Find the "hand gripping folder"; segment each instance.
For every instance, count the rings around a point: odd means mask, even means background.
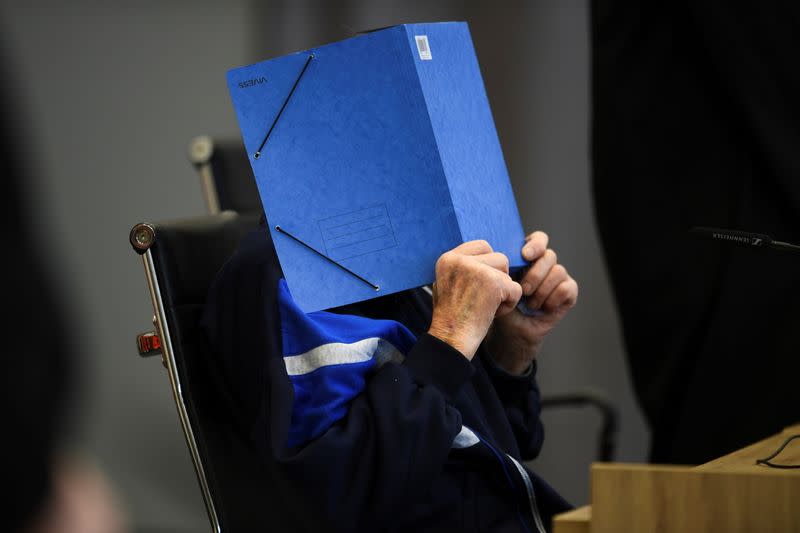
[[[331,308],[432,283],[436,261],[442,253],[468,240],[484,239],[509,257],[512,268],[526,264],[519,253],[525,237],[467,25],[463,21],[396,26],[228,71],[228,85],[277,253],[293,298],[305,312]]]

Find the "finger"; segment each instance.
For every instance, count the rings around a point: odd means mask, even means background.
[[[570,277],[566,280],[562,282],[555,288],[542,305],[542,309],[549,312],[561,309],[569,309],[576,304],[578,295],[578,286],[576,281]]]
[[[486,240],[474,240],[463,243],[452,250],[452,251],[467,255],[477,255],[490,253],[494,252],[492,248]]]
[[[528,261],[533,261],[542,256],[547,248],[549,240],[549,238],[547,234],[541,231],[536,231],[527,236],[521,252],[524,259]]]
[[[518,303],[522,296],[522,289],[519,283],[515,282],[509,276],[504,275],[501,281],[503,293],[503,299],[495,314],[496,317],[502,316],[513,311]]]
[[[506,255],[499,252],[492,252],[494,253],[475,255],[471,256],[471,258],[476,260],[489,266],[506,274],[509,274],[509,261]]]
[[[539,257],[527,271],[520,281],[523,289],[523,293],[527,296],[532,295],[539,287],[550,271],[557,263],[557,254],[551,249],[546,249],[543,254]]]
[[[531,309],[539,309],[560,283],[569,279],[569,275],[563,265],[557,264],[550,269],[545,278],[534,292],[528,299],[526,303]]]

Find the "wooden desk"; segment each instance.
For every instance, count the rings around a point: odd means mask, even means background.
[[[782,432],[725,456],[696,467],[617,463],[594,463],[591,468],[591,505],[556,516],[554,520],[554,533],[693,532],[800,532],[800,470],[777,469],[756,464],[754,460],[769,456],[791,435],[800,434],[800,424],[787,428]],[[780,464],[800,464],[800,440],[791,442],[773,462]]]

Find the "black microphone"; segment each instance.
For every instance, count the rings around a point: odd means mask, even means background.
[[[793,244],[775,240],[770,235],[735,230],[707,227],[694,227],[689,232],[699,237],[756,248],[770,248],[800,252],[800,246]]]

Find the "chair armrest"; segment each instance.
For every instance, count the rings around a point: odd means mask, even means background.
[[[540,404],[543,409],[555,407],[577,407],[590,406],[598,409],[602,417],[602,423],[598,442],[597,459],[606,462],[613,460],[616,444],[616,438],[618,427],[618,414],[616,406],[610,401],[604,393],[590,388],[577,391],[550,395],[542,397]]]

